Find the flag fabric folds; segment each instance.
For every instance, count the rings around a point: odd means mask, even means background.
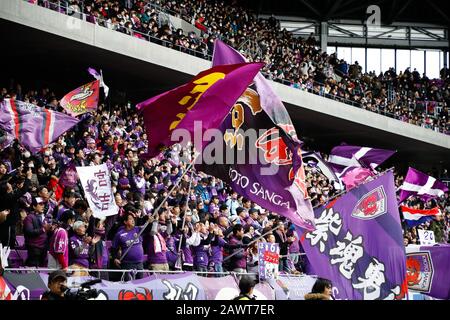
[[[55,141],[62,134],[69,130],[79,122],[79,119],[67,115],[63,113],[39,107],[35,105],[17,100],[5,99],[0,104],[0,127],[15,138],[31,152],[36,153],[45,146]]]
[[[174,129],[183,129],[190,133],[190,137],[194,137],[194,122],[199,123],[202,135],[208,128],[218,128],[236,101],[251,82],[263,64],[259,63],[243,63],[225,66],[218,66],[199,73],[188,83],[140,103],[136,106],[143,113],[146,130],[149,137],[148,152],[144,157],[151,158],[157,155],[164,148],[179,141],[172,141],[171,136]],[[200,135],[197,128],[196,134]]]
[[[372,171],[369,169],[357,167],[346,172],[346,174],[342,177],[342,181],[346,184],[347,189],[351,189],[364,182],[368,177],[373,176]]]
[[[340,180],[336,175],[333,170],[328,164],[321,156],[321,155],[316,152],[303,152],[302,155],[303,161],[314,169],[320,172],[327,177],[330,182],[334,182],[334,187],[339,190],[343,188],[342,187],[340,183]]]
[[[450,268],[450,245],[423,246],[406,246],[406,261],[408,288],[415,291],[440,299],[450,299],[450,283],[448,275]]]
[[[117,214],[119,209],[115,201],[111,186],[110,172],[108,169],[106,163],[101,165],[84,167],[76,167],[76,170],[79,176],[84,192],[86,198],[93,213],[94,217],[101,219],[105,217]]]
[[[362,167],[374,169],[395,153],[395,151],[390,150],[380,149],[342,144],[342,145],[334,147],[331,151],[328,161],[329,164],[339,177],[343,177],[346,172],[356,167]]]
[[[105,99],[108,96],[109,92],[109,88],[104,82],[102,70],[101,69],[99,74],[95,69],[94,69],[90,67],[89,66],[88,71],[95,79],[100,81],[99,85],[104,88]]]
[[[80,115],[97,109],[99,98],[99,88],[100,80],[96,80],[79,87],[73,90],[67,94],[61,99],[60,104],[70,115],[75,116]]]
[[[413,227],[424,223],[428,221],[431,221],[436,215],[440,213],[439,209],[436,207],[432,209],[424,210],[419,209],[415,209],[404,206],[400,206],[403,216],[405,220],[409,227]]]
[[[301,236],[301,242],[310,264],[311,269],[307,272],[330,280],[333,284],[333,294],[336,299],[365,300],[382,300],[403,299],[407,293],[406,274],[406,259],[399,213],[396,198],[394,179],[392,171],[388,171],[371,181],[362,184],[326,205],[315,209],[315,218],[316,230],[305,233]]]
[[[448,191],[448,187],[443,183],[428,175],[413,168],[409,167],[408,171],[403,184],[399,189],[401,190],[400,195],[399,204],[405,200],[412,195],[416,195],[422,199],[423,201],[427,201],[434,198],[439,197]]]
[[[220,178],[228,183],[235,191],[254,202],[263,208],[288,218],[295,224],[309,230],[314,229],[313,212],[306,186],[304,166],[300,148],[300,142],[297,137],[295,129],[289,116],[283,104],[273,91],[267,80],[259,73],[255,78],[254,82],[244,93],[234,105],[232,111],[221,124],[220,128],[223,134],[222,149],[225,155],[232,155],[233,161],[227,161],[222,165],[205,165],[198,169]],[[239,53],[219,40],[216,39],[213,60],[213,66],[244,62],[245,60]],[[256,133],[253,141],[244,135],[252,130]],[[247,161],[238,161],[245,158]]]

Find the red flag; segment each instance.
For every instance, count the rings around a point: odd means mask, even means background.
[[[80,115],[84,113],[92,111],[96,109],[98,105],[99,95],[99,90],[100,80],[94,81],[79,87],[73,90],[67,94],[61,99],[60,104],[70,115],[75,116]]]

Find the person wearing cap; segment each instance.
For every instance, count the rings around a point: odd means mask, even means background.
[[[48,232],[52,230],[52,224],[47,224],[44,220],[44,203],[43,199],[39,197],[34,197],[32,203],[33,211],[25,218],[23,223],[24,227],[23,226],[25,240],[25,244],[28,254],[26,262],[26,266],[41,267],[46,267],[47,250]]]
[[[61,217],[61,223],[57,224],[57,226],[52,235],[50,239],[48,262],[48,268],[55,269],[66,269],[69,264],[69,238],[68,231],[71,227],[75,221],[75,216],[73,210],[66,210]]]
[[[40,300],[66,300],[65,293],[67,289],[67,277],[65,272],[58,270],[49,274],[48,281],[48,285],[49,291],[44,292]]]
[[[195,191],[197,196],[201,198],[203,202],[208,203],[209,203],[210,199],[211,199],[210,194],[208,188],[208,179],[203,177],[200,184],[196,186]]]
[[[254,279],[253,278],[253,277],[248,276],[244,276],[240,279],[239,283],[240,295],[231,300],[256,300],[256,299],[253,295],[253,291],[256,284]]]
[[[89,156],[91,154],[96,152],[97,151],[96,144],[95,140],[92,138],[88,138],[86,141],[87,147],[83,149],[85,155]]]

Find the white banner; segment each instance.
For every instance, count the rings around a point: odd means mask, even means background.
[[[105,217],[117,214],[119,209],[115,202],[114,196],[112,192],[110,174],[110,173],[105,163],[101,165],[85,167],[76,167],[80,180],[84,190],[85,196],[93,213],[94,217],[101,219]]]
[[[422,245],[433,245],[436,243],[435,240],[434,232],[430,230],[426,230],[418,229],[418,233],[421,246]]]

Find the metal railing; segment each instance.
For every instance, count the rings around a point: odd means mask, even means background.
[[[199,51],[179,45],[167,40],[156,37],[152,35],[143,33],[133,29],[118,25],[114,27],[105,19],[84,13],[83,7],[78,11],[70,5],[68,1],[58,1],[54,2],[45,0],[38,2],[38,5],[88,22],[138,38],[144,40],[176,50],[206,60],[212,61],[212,55],[205,51]],[[309,81],[312,85],[309,87],[303,84],[293,83],[285,79],[280,79],[272,76],[264,72],[261,72],[267,79],[298,89],[346,104],[355,107],[373,112],[404,122],[411,123],[412,119],[408,118],[406,122],[403,115],[392,113],[377,105],[375,107],[367,108],[361,103],[336,95],[325,92],[325,84],[314,81]],[[436,125],[438,119],[435,115],[427,115],[427,118],[433,119],[434,125],[423,123],[419,126],[446,134],[450,134],[445,128]],[[154,9],[157,13],[169,14],[179,16],[180,14],[149,2],[146,7]],[[413,109],[415,110],[419,104],[415,103]],[[411,111],[411,104],[409,108]],[[23,1],[30,2],[28,0]]]

